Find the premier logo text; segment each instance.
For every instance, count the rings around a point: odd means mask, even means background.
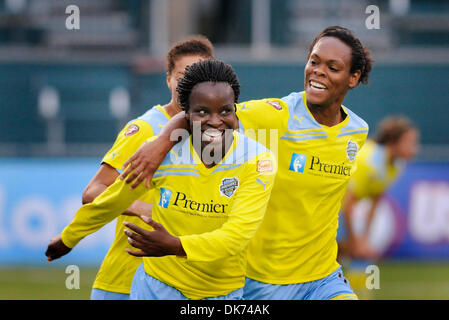
[[[336,174],[346,176],[350,176],[351,168],[350,166],[345,166],[344,163],[339,165],[340,164],[330,164],[319,161],[321,160],[317,157],[313,156],[310,165],[309,170],[318,171],[332,174]]]
[[[209,203],[200,203],[193,200],[187,198],[186,194],[181,192],[177,192],[175,200],[172,205],[195,211],[211,213],[225,213],[226,207],[229,205],[227,204],[214,203],[211,199]]]

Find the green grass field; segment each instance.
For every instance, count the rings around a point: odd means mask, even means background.
[[[41,267],[42,266],[30,267],[16,266],[18,267],[0,267],[0,300],[85,300],[90,298],[90,291],[97,272],[97,268],[87,267],[80,266],[80,289],[66,289],[66,280],[69,275],[65,273],[65,266]]]
[[[400,262],[387,261],[378,263],[380,274],[380,289],[366,290],[360,292],[353,284],[353,288],[362,300],[367,293],[367,299],[388,300],[449,300],[449,261],[441,262]]]
[[[68,276],[65,272],[65,266],[55,266],[51,267],[0,267],[0,300],[14,300],[18,299],[29,300],[68,300],[75,299],[82,300],[89,299],[91,287],[97,272],[96,268],[80,266],[80,289],[67,289],[65,284]],[[380,271],[380,289],[367,291],[370,299],[397,300],[430,299],[443,300],[449,299],[449,261],[445,262],[425,263],[409,262],[382,262],[378,263]]]

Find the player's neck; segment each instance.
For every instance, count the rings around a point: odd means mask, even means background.
[[[182,110],[178,104],[173,101],[173,98],[169,103],[163,106],[163,107],[165,110],[169,115],[171,117],[175,116],[177,114],[182,111]]]
[[[323,125],[330,127],[334,126],[342,122],[346,118],[346,114],[342,109],[341,104],[335,104],[331,106],[324,106],[320,105],[310,104],[308,107],[314,118],[317,122]]]

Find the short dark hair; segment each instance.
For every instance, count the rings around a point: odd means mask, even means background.
[[[353,32],[346,28],[339,26],[332,26],[326,28],[317,35],[311,44],[309,48],[308,57],[309,57],[315,45],[321,38],[326,37],[334,37],[340,40],[350,47],[352,50],[351,69],[350,72],[353,73],[357,71],[361,72],[359,83],[367,84],[369,79],[369,74],[372,68],[374,61],[369,50],[361,44],[360,40],[355,36]]]
[[[214,82],[212,83],[224,82],[228,83],[231,87],[234,93],[234,102],[237,104],[240,93],[240,86],[237,75],[231,66],[219,60],[212,59],[208,59],[193,64],[187,67],[184,74],[184,77],[179,80],[177,88],[179,104],[184,111],[189,111],[189,100],[191,92],[195,85],[204,82]]]
[[[208,38],[204,36],[200,35],[196,35],[191,37],[184,41],[178,42],[171,48],[167,55],[167,73],[170,74],[173,70],[176,62],[181,56],[198,55],[203,57],[209,59],[213,58],[214,48],[212,44]]]
[[[410,130],[417,130],[416,126],[415,126],[411,120],[404,116],[398,115],[394,115],[384,118],[380,123],[376,135],[374,139],[377,143],[384,145],[392,143],[396,143],[404,134]]]

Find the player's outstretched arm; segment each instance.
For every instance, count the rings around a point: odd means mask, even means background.
[[[111,185],[114,183],[119,174],[116,169],[108,164],[103,162],[98,170],[86,187],[83,193],[82,198],[82,203],[85,204],[93,202],[98,195],[99,195]],[[143,215],[151,217],[152,213],[152,204],[142,201],[137,200],[122,214],[132,216],[141,216]]]
[[[78,210],[70,224],[64,228],[61,235],[51,240],[49,247],[46,252],[46,256],[52,260],[60,257],[70,252],[69,248],[74,248],[84,237],[95,232],[122,213],[135,201],[143,195],[147,190],[143,186],[132,191],[122,180],[118,180],[110,186],[92,202],[85,204]]]
[[[102,163],[100,167],[96,173],[88,184],[83,192],[82,197],[82,204],[91,203],[99,195],[109,186],[114,183],[119,174],[115,168],[106,163]]]
[[[169,121],[164,127],[157,138],[150,142],[144,143],[124,164],[122,169],[125,171],[121,174],[121,179],[125,179],[125,183],[128,184],[132,183],[131,188],[134,189],[145,179],[147,188],[149,188],[149,182],[157,169],[167,154],[178,141],[179,140],[171,138],[176,129],[183,129],[187,130],[187,123],[184,112],[180,112]]]

